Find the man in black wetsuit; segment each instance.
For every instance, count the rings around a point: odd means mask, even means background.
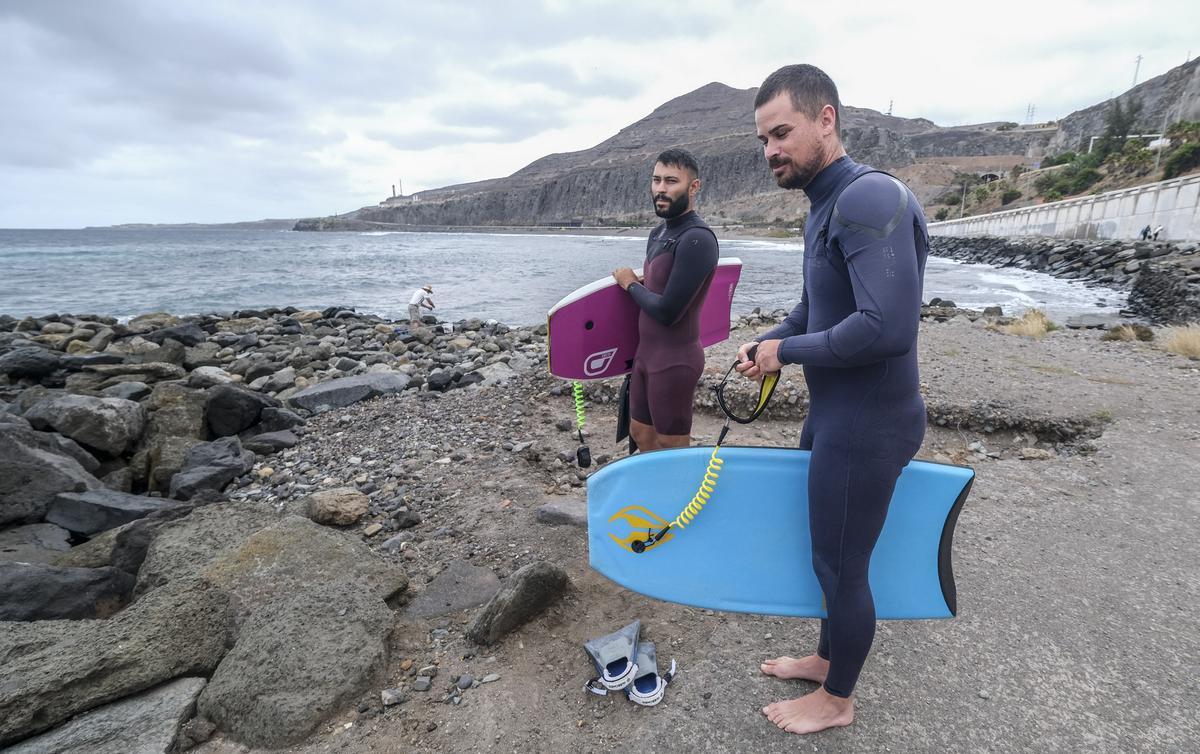
[[[651,194],[656,214],[665,220],[650,233],[643,270],[644,279],[640,282],[631,268],[620,267],[611,274],[640,307],[638,348],[634,359],[629,388],[630,435],[642,451],[689,445],[694,394],[705,363],[699,335],[700,312],[716,267],[719,254],[715,234],[693,209],[700,187],[699,168],[693,156],[683,149],[669,149],[658,156],[652,175]]]
[[[812,401],[799,444],[812,451],[808,485],[813,564],[828,607],[816,652],[803,658],[781,657],[762,663],[761,672],[781,678],[810,680],[822,684],[815,692],[796,699],[775,702],[762,710],[773,723],[789,732],[808,733],[853,722],[853,690],[874,638],[875,616],[867,569],[899,473],[921,447],[927,417],[919,389],[916,343],[928,238],[921,206],[903,182],[850,160],[841,144],[837,87],[824,72],[810,65],[792,65],[776,71],[765,80],[755,99],[755,125],[769,165],[780,187],[804,190],[812,203],[804,234],[803,290],[799,302],[784,322],[759,338],[755,360],[737,368],[752,379],[791,364],[802,365]],[[740,348],[738,358],[746,360],[752,342]]]

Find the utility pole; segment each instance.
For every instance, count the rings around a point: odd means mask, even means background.
[[[399,192],[401,197],[404,195],[402,181],[403,180],[398,178]]]
[[[890,99],[888,109],[886,114],[889,116],[892,116],[893,112],[894,99]]]
[[[967,183],[964,179],[963,183],[962,196],[960,207],[960,219],[964,216],[965,212],[965,199],[967,188]]]
[[[1131,88],[1137,84],[1137,80],[1140,67],[1140,63],[1144,57],[1139,54],[1136,58],[1135,63],[1135,71],[1133,77],[1133,83],[1131,84]]]
[[[1026,124],[1031,125],[1034,123],[1035,107],[1033,103],[1029,103],[1027,107],[1026,116]]]

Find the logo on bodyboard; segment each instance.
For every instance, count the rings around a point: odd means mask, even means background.
[[[631,528],[622,539],[610,531],[609,536],[616,544],[631,553],[635,552],[632,547],[633,541],[646,541],[652,533],[658,532],[668,525],[668,522],[642,506],[633,505],[621,509],[608,520],[610,524],[619,521],[623,521]],[[658,545],[671,540],[674,536],[673,532],[668,532],[663,538],[645,547],[643,552],[648,552]],[[624,526],[616,525],[612,529],[624,529]]]
[[[584,362],[584,373],[588,376],[595,376],[603,373],[605,369],[609,366],[618,349],[614,347],[597,352],[587,356]]]

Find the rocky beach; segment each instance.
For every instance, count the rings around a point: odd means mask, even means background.
[[[586,475],[627,450],[614,442],[617,382],[587,384],[587,432],[595,466],[578,467],[570,385],[547,374],[544,330],[477,319],[410,326],[347,308],[246,310],[184,317],[155,312],[123,322],[92,314],[0,319],[0,744],[13,751],[380,752],[419,751],[776,751],[948,750],[1183,751],[1197,738],[1200,568],[1194,471],[1200,443],[1200,363],[1144,341],[1107,339],[1104,329],[1062,328],[1035,339],[1003,331],[1013,318],[936,301],[923,309],[919,348],[930,427],[919,457],[974,466],[978,480],[959,522],[954,551],[961,614],[948,622],[881,622],[874,654],[864,670],[856,725],[799,741],[765,722],[760,707],[810,687],[760,676],[758,661],[812,646],[816,622],[700,610],[651,600],[617,587],[587,568]],[[658,708],[584,692],[591,670],[581,644],[635,619],[681,671]],[[734,444],[795,445],[808,404],[800,371],[788,370],[764,418],[734,431]],[[778,310],[739,318],[730,340],[710,349],[692,439],[711,444],[722,422],[710,392],[742,343],[783,317]],[[730,388],[739,402],[753,397],[747,382]],[[1128,258],[1194,257],[1191,250]]]

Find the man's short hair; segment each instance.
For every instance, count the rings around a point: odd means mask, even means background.
[[[660,163],[668,167],[677,167],[685,169],[691,172],[694,178],[700,178],[700,173],[697,161],[691,153],[681,148],[672,148],[666,150],[659,154],[656,160],[656,164]]]
[[[835,126],[840,137],[841,127],[840,123],[841,105],[836,85],[826,73],[813,65],[805,64],[797,64],[782,67],[771,74],[764,80],[757,93],[754,104],[756,110],[782,93],[786,93],[790,96],[794,109],[815,120],[826,104],[833,106],[835,113]]]

